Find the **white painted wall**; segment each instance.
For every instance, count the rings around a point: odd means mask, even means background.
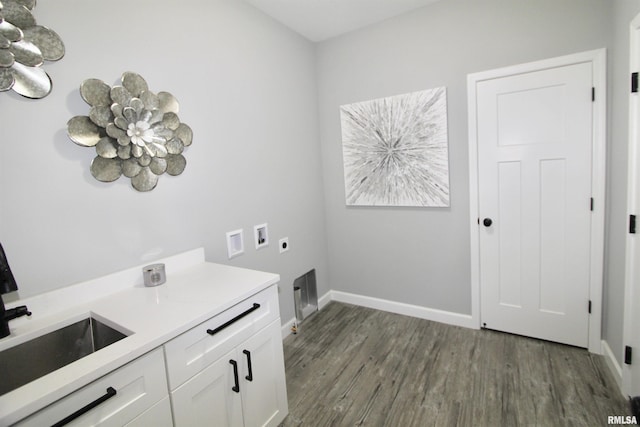
[[[27,100],[13,93],[0,93],[0,236],[23,297],[33,295],[201,246],[210,260],[282,274],[280,301],[283,320],[294,317],[292,287],[294,278],[315,267],[321,294],[328,290],[322,188],[316,105],[315,46],[243,2],[222,0],[187,0],[176,2],[110,0],[41,0],[33,11],[39,23],[57,31],[67,47],[64,59],[44,66],[53,79],[53,92],[42,100]],[[124,177],[112,184],[98,183],[88,172],[95,150],[74,145],[66,134],[66,123],[72,116],[89,114],[77,88],[85,78],[99,78],[112,85],[118,82],[123,71],[136,71],[146,79],[152,91],[169,91],[180,101],[180,118],[194,130],[194,143],[184,152],[188,163],[185,172],[178,177],[162,176],[155,191],[139,194]],[[245,254],[229,261],[226,254],[225,232],[239,228],[245,231]],[[271,245],[256,252],[252,237],[253,225],[268,222]],[[277,249],[277,239],[288,235],[291,250],[281,256]]]
[[[608,0],[541,0],[536,2],[491,0],[447,0],[359,31],[321,43],[318,47],[319,105],[329,252],[330,280],[332,289],[464,314],[471,314],[469,228],[469,209],[466,75],[470,73],[610,46],[612,6]],[[345,206],[339,105],[431,88],[447,86],[448,103],[451,208],[418,209]],[[625,245],[623,240],[611,242],[613,246]]]

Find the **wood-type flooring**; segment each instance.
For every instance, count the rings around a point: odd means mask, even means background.
[[[289,412],[282,426],[437,426],[606,426],[610,415],[630,415],[629,403],[621,394],[602,357],[574,347],[487,330],[473,330],[331,301],[327,306],[304,321],[297,334],[285,338],[284,346]]]

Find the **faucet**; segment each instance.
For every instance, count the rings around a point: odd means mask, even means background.
[[[19,306],[14,308],[8,309],[5,308],[1,295],[9,292],[16,291],[18,287],[10,268],[2,245],[0,243],[0,339],[10,335],[10,331],[8,323],[10,320],[27,315],[27,316],[31,316],[32,313],[28,310],[27,306]]]

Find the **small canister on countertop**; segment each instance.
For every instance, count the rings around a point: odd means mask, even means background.
[[[154,264],[143,267],[144,286],[151,287],[157,286],[162,284],[166,282],[165,264]]]

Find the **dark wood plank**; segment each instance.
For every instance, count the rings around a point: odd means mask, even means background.
[[[607,424],[607,415],[630,415],[628,403],[621,395],[602,358],[583,349],[486,330],[472,330],[340,303],[333,302],[305,321],[298,333],[285,339],[284,346],[290,414],[281,425],[336,426],[359,425],[388,426],[592,426]]]

